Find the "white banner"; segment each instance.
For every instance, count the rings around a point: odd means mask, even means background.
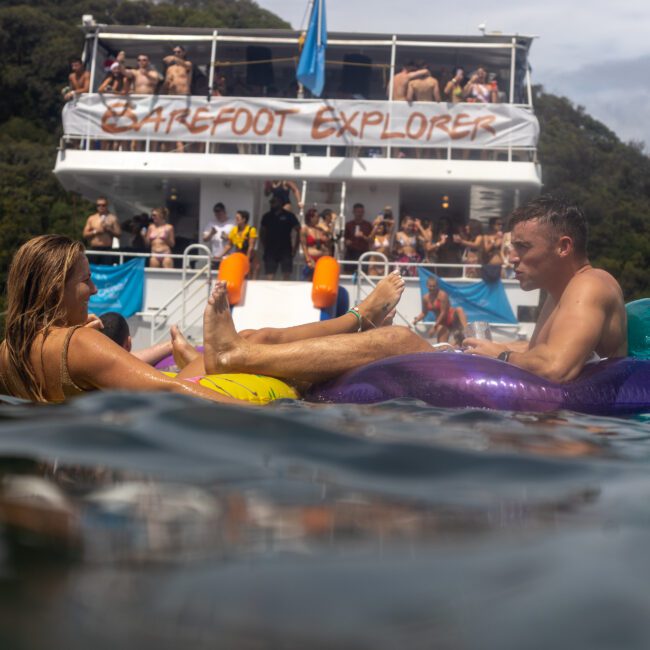
[[[62,113],[65,135],[136,140],[146,139],[191,142],[218,142],[361,146],[370,147],[401,146],[420,146],[468,148],[536,147],[539,133],[538,121],[531,110],[507,104],[452,104],[429,102],[399,102],[354,100],[308,101],[262,98],[207,98],[196,96],[128,96],[88,94],[66,104]]]

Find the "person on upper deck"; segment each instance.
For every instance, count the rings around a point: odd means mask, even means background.
[[[190,95],[192,75],[192,62],[186,59],[186,50],[182,45],[177,45],[172,48],[172,54],[164,57],[163,62],[166,67],[164,80],[162,90],[162,94],[171,95]]]
[[[468,352],[501,359],[553,381],[566,382],[576,378],[585,364],[603,357],[619,357],[627,355],[627,322],[622,290],[617,282],[609,273],[591,266],[587,253],[587,223],[583,212],[576,206],[550,196],[543,196],[513,211],[509,225],[512,231],[510,260],[523,290],[544,289],[548,294],[530,342],[500,344],[485,340],[465,339]]]
[[[122,50],[117,56],[116,60],[112,63],[106,76],[98,88],[98,93],[109,93],[121,95],[127,95],[131,90],[131,79],[126,76],[126,69],[124,65],[125,54]]]
[[[419,68],[412,60],[404,64],[400,72],[395,73],[392,84],[392,99],[395,101],[402,101],[407,100],[408,86],[411,81],[418,78],[430,77],[432,73],[426,68]],[[387,96],[390,97],[390,86],[387,90]]]
[[[145,54],[139,54],[137,57],[137,69],[125,68],[124,72],[124,76],[132,82],[132,93],[137,94],[149,95],[155,93],[162,76],[152,67],[149,57]]]
[[[426,70],[427,74],[410,79],[407,86],[406,99],[409,103],[414,101],[419,102],[440,102],[440,90],[438,81],[431,73],[428,67],[423,63],[418,63],[419,71]]]
[[[204,243],[209,243],[212,251],[213,267],[218,268],[224,254],[226,243],[228,241],[231,230],[236,226],[236,222],[228,217],[225,206],[222,202],[217,202],[213,208],[214,218],[209,221],[206,225],[206,229],[201,236]]]
[[[84,64],[78,56],[70,60],[70,64],[71,72],[68,77],[68,81],[69,85],[67,89],[64,89],[64,98],[67,102],[81,94],[88,93],[90,86],[90,73],[86,70]]]
[[[447,83],[444,89],[444,93],[448,100],[455,104],[460,103],[464,101],[463,90],[464,70],[461,68],[456,68],[454,75]]]
[[[504,220],[499,217],[493,217],[489,219],[488,231],[482,236],[482,245],[481,254],[483,266],[480,273],[485,281],[495,281],[501,277],[504,260],[502,254],[502,247],[504,238],[503,227]]]
[[[463,98],[467,101],[479,103],[496,103],[499,101],[498,92],[496,81],[490,82],[485,67],[479,66],[474,74],[470,78],[463,90]]]

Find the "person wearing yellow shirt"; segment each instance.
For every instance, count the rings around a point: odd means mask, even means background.
[[[258,265],[255,265],[255,248],[258,236],[255,226],[249,225],[250,213],[245,210],[238,210],[235,219],[236,226],[230,231],[228,241],[226,242],[223,255],[227,255],[234,248],[234,252],[240,252],[248,256],[253,278],[256,278]]]

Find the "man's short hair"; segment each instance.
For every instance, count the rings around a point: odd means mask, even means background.
[[[129,326],[125,318],[120,314],[116,312],[106,312],[100,316],[100,318],[104,327],[100,331],[116,343],[121,347],[125,347],[130,333]]]
[[[214,212],[219,211],[225,211],[225,206],[222,202],[218,202],[213,206],[213,210]]]
[[[353,210],[355,210],[358,208],[365,209],[365,206],[361,203],[355,203],[353,206]]]
[[[544,195],[512,211],[509,222],[509,229],[512,230],[516,224],[536,219],[541,224],[548,224],[558,236],[569,236],[573,242],[574,250],[579,254],[586,255],[587,251],[588,230],[585,215],[579,207],[562,199],[548,195]]]
[[[82,59],[78,56],[72,56],[71,58],[70,56],[69,62],[70,64],[75,63],[81,63],[83,66],[83,62]]]

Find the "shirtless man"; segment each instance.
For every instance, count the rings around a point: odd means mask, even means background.
[[[146,95],[154,93],[161,78],[160,74],[152,67],[148,56],[144,54],[140,54],[137,58],[137,63],[138,67],[136,69],[124,68],[124,74],[132,83],[132,93]]]
[[[69,86],[69,90],[64,95],[64,99],[68,101],[81,94],[89,92],[90,82],[90,73],[86,70],[84,65],[80,58],[75,58],[70,61],[71,72],[68,78]]]
[[[417,69],[417,66],[412,62],[408,62],[403,66],[402,70],[394,75],[392,86],[392,99],[396,101],[401,100],[406,100],[409,83],[410,82],[415,79],[430,76],[429,70],[425,68]],[[390,99],[390,87],[388,95]]]
[[[107,251],[111,250],[113,237],[118,237],[121,233],[121,228],[116,216],[108,211],[108,201],[105,197],[101,196],[96,199],[97,212],[89,216],[87,220],[82,234],[83,238],[86,242],[88,249],[93,250]],[[112,264],[113,259],[107,256],[89,256],[89,261],[98,264]]]
[[[619,357],[627,355],[627,320],[622,291],[616,280],[607,272],[592,267],[587,256],[587,227],[585,218],[580,209],[545,195],[515,210],[510,221],[512,232],[510,261],[513,265],[516,277],[524,290],[543,289],[549,292],[530,342],[502,344],[470,338],[464,340],[467,352],[501,359],[555,382],[566,382],[576,378],[586,363],[601,357]]]
[[[408,83],[406,95],[406,99],[409,104],[414,101],[421,102],[440,102],[441,98],[439,84],[437,80],[429,71],[424,64],[419,64],[420,70],[426,70],[427,74],[421,77],[412,78]],[[417,159],[428,157],[432,150],[419,147],[415,148],[415,156]],[[437,156],[439,152],[436,148],[435,152]]]
[[[436,315],[435,324],[427,329],[426,336],[430,338],[436,336],[439,343],[448,342],[452,331],[455,335],[460,332],[462,341],[462,333],[467,324],[467,317],[462,307],[452,307],[447,292],[439,288],[436,278],[428,278],[427,283],[428,293],[422,297],[422,311],[413,320],[413,325],[423,320],[430,312]]]
[[[420,65],[422,70],[426,70],[427,74],[423,76],[414,78],[409,81],[407,88],[406,99],[409,103],[415,101],[433,101],[440,102],[441,97],[440,94],[439,84],[436,78],[432,76],[429,70],[424,65]]]
[[[177,45],[172,48],[172,55],[167,56],[162,60],[166,66],[165,77],[161,93],[164,95],[189,95],[191,91],[192,67],[192,63],[186,59],[186,52],[183,46]],[[182,152],[186,149],[182,142],[176,142],[176,152]]]
[[[172,55],[167,56],[162,60],[166,66],[165,76],[162,94],[173,95],[185,95],[190,94],[192,73],[192,63],[186,59],[186,51],[181,45],[173,46]]]

